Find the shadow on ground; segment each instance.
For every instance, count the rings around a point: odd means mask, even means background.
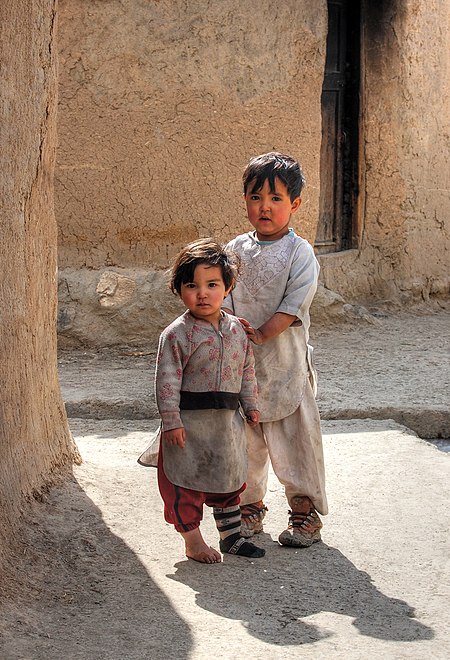
[[[211,573],[193,562],[188,560],[175,564],[176,572],[168,577],[187,585],[197,592],[196,602],[199,607],[225,618],[242,620],[251,635],[269,644],[278,645],[299,645],[313,643],[331,635],[323,628],[308,622],[307,618],[322,612],[329,612],[353,618],[353,624],[362,635],[384,640],[403,642],[408,641],[431,640],[434,636],[433,631],[414,618],[414,611],[406,602],[386,596],[377,589],[366,572],[358,570],[339,550],[320,542],[309,549],[294,551],[290,548],[276,548],[277,553],[284,553],[284,560],[278,560],[275,566],[268,563],[264,572],[256,570],[252,579],[252,567],[248,566],[247,581],[241,569],[236,570],[236,562],[248,561],[240,558],[225,557],[223,564],[214,567],[214,585],[223,585],[219,588],[211,587]],[[275,544],[269,535],[261,534],[258,538],[258,545],[266,547],[268,555]]]
[[[47,502],[33,504],[25,516],[22,556],[15,558],[13,568],[14,582],[8,598],[4,598],[0,608],[0,657],[4,660],[32,658],[36,660],[85,659],[165,659],[169,657],[184,659],[190,656],[192,640],[189,628],[173,609],[168,599],[156,585],[135,553],[105,525],[100,511],[86,495],[76,480],[52,490]]]

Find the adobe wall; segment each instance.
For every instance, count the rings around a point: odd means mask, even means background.
[[[270,0],[243,3],[239,0],[198,0],[194,3],[144,0],[126,3],[115,0],[60,0],[60,77],[59,146],[56,179],[56,203],[59,231],[60,297],[60,334],[90,341],[94,334],[104,342],[138,341],[142,333],[153,337],[172,317],[178,303],[167,291],[163,272],[182,245],[199,237],[212,235],[224,241],[247,228],[241,191],[241,174],[250,156],[273,149],[286,150],[302,160],[309,181],[300,219],[302,233],[313,242],[318,209],[320,122],[320,98],[325,52],[326,28],[326,1],[288,0],[274,7]],[[95,317],[95,332],[89,327]]]
[[[21,534],[24,510],[29,503],[47,495],[51,486],[69,476],[75,453],[60,392],[57,370],[57,343],[55,323],[57,307],[56,286],[57,252],[52,180],[56,147],[56,98],[57,88],[55,32],[56,0],[3,0],[0,4],[0,84],[2,100],[0,112],[0,151],[2,159],[0,175],[1,225],[0,258],[1,269],[0,288],[0,445],[1,449],[0,482],[0,566],[2,598],[17,593],[17,585],[28,578],[15,572],[17,555],[25,548]]]
[[[407,303],[417,300],[427,300],[432,296],[448,298],[449,288],[450,254],[449,222],[450,214],[450,2],[439,0],[423,3],[418,0],[367,3],[367,19],[364,26],[363,105],[361,155],[366,168],[361,182],[363,200],[360,240],[360,249],[320,258],[323,283],[349,300],[357,301],[382,300]]]
[[[307,179],[302,207],[293,226],[313,243],[318,215],[321,126],[320,107],[327,29],[326,1],[287,0],[274,8],[269,0],[245,3],[234,0],[185,2],[146,0],[124,3],[114,0],[59,0],[60,83],[59,146],[56,176],[56,208],[59,230],[60,298],[59,332],[64,340],[103,344],[154,341],[162,327],[181,310],[177,300],[167,291],[164,271],[181,245],[198,237],[212,235],[224,241],[247,228],[241,192],[241,172],[250,156],[272,149],[285,150],[301,159]],[[361,154],[363,164],[359,249],[320,257],[324,289],[316,302],[315,321],[327,318],[320,311],[344,303],[326,290],[336,291],[352,303],[383,299],[401,301],[448,291],[448,126],[444,126],[449,93],[448,29],[450,0],[424,4],[414,0],[383,1],[370,8],[364,24],[363,103]]]

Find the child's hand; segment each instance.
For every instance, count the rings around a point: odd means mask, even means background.
[[[260,417],[260,412],[257,410],[252,410],[247,412],[246,417],[247,423],[248,423],[250,427],[254,427],[259,423]]]
[[[162,439],[170,445],[177,446],[177,444],[180,448],[184,448],[185,444],[186,433],[184,427],[179,427],[181,428],[177,428],[162,432]]]

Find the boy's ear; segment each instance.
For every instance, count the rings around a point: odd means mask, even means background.
[[[302,201],[300,196],[296,198],[295,198],[292,203],[291,206],[291,212],[292,214],[296,212],[300,206]]]

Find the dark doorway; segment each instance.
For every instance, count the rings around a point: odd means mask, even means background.
[[[322,106],[322,139],[320,161],[320,188],[319,221],[315,246],[316,252],[320,254],[348,249],[356,247],[356,240],[358,185],[358,156],[360,77],[360,2],[355,0],[328,0],[328,32],[325,71],[321,102]]]

